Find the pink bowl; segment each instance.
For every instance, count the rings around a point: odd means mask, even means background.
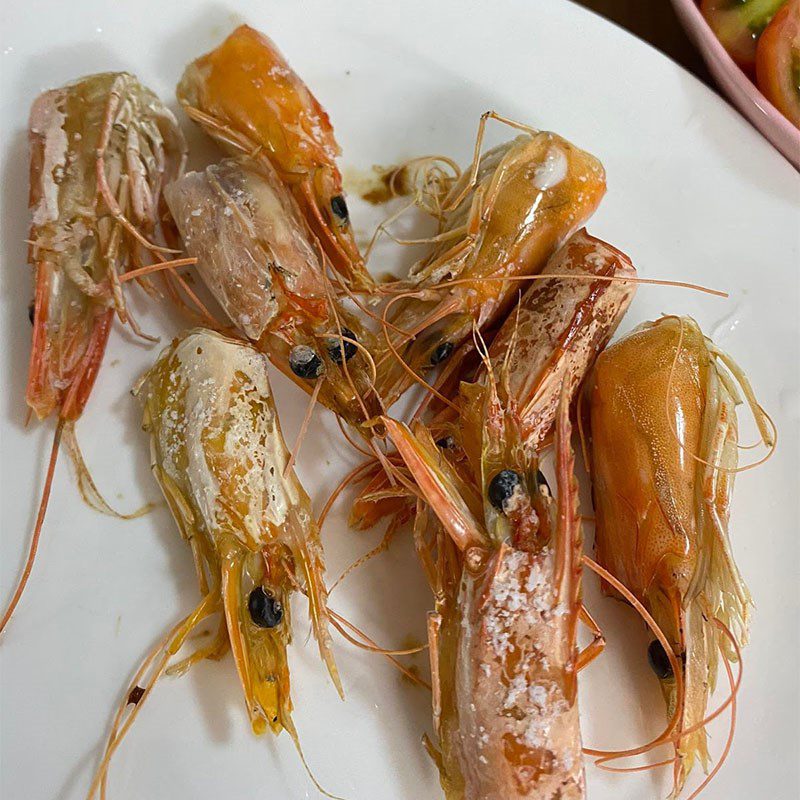
[[[770,103],[730,57],[705,20],[694,0],[672,0],[676,13],[691,39],[699,50],[710,71],[722,90],[739,110],[796,168],[800,170],[800,131]]]

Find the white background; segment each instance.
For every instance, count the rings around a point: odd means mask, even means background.
[[[0,28],[2,246],[0,328],[2,491],[0,594],[4,605],[25,555],[53,424],[23,426],[31,280],[25,261],[28,109],[36,93],[93,71],[129,69],[174,106],[173,88],[186,62],[216,45],[243,19],[271,35],[330,112],[342,147],[344,171],[392,163],[423,152],[443,152],[468,161],[479,113],[488,109],[558,132],[603,159],[610,191],[589,229],[629,253],[643,276],[701,282],[731,292],[727,302],[680,290],[641,287],[622,329],[664,312],[693,314],[743,366],[781,431],[780,451],[764,468],[740,476],[734,493],[732,530],[735,552],[757,602],[732,759],[704,797],[791,800],[798,797],[798,416],[800,408],[798,385],[798,177],[785,161],[718,97],[660,54],[614,27],[565,2],[299,2],[294,1],[78,3],[3,0]],[[164,508],[134,523],[104,518],[81,505],[66,459],[59,464],[41,550],[29,590],[0,646],[0,794],[4,800],[65,800],[84,797],[110,717],[140,656],[198,599],[190,555]],[[316,797],[287,737],[257,739],[251,735],[230,658],[161,682],[114,762],[110,798],[129,800]],[[306,646],[303,607],[298,603],[292,662],[296,721],[309,762],[325,787],[353,800],[440,797],[436,775],[419,742],[430,728],[429,699],[381,660],[338,642],[337,653],[348,701],[339,702],[312,645]],[[609,636],[609,652],[580,679],[585,742],[599,748],[643,742],[663,725],[662,699],[644,658],[648,637],[632,611],[597,596],[594,577],[587,576],[587,597]],[[128,510],[160,495],[148,471],[147,447],[128,388],[156,354],[115,328],[100,377],[78,432],[93,473],[107,496]],[[388,647],[422,636],[429,599],[404,535],[336,594],[331,603]],[[299,472],[319,508],[347,465],[355,463],[330,418],[320,415],[300,457]],[[667,776],[608,776],[588,767],[589,790],[593,800],[659,798],[667,795]],[[346,498],[324,530],[331,578],[380,535],[351,533],[345,525]],[[277,374],[273,382],[287,440],[293,441],[306,401]],[[166,307],[146,305],[138,295],[133,302],[146,329],[168,335],[178,329]],[[374,224],[375,213],[353,199],[351,212],[362,235]],[[213,152],[183,118],[197,164]],[[712,751],[719,753],[728,722],[713,726]],[[493,128],[492,142],[509,134]]]

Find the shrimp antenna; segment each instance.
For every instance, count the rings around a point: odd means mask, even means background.
[[[196,265],[198,260],[196,257],[186,257],[168,261],[158,262],[127,271],[118,277],[119,284],[132,280],[138,280],[144,276],[153,273],[162,271],[175,269],[179,267]]]
[[[425,388],[429,392],[451,409],[458,411],[458,408],[447,398],[436,389],[428,383],[410,366],[406,363],[394,345],[388,332],[388,324],[387,315],[390,308],[394,303],[406,297],[411,297],[418,296],[418,292],[410,292],[393,297],[384,308],[381,322],[383,329],[386,342],[393,356],[403,369],[412,378],[414,382]]]
[[[370,470],[374,470],[377,464],[380,463],[377,458],[373,458],[356,467],[342,479],[329,496],[317,520],[317,527],[321,530],[324,523],[333,505],[342,492],[351,484],[361,479],[367,475]]]
[[[539,133],[537,129],[498,114],[492,110],[488,110],[481,115],[479,122],[469,176],[461,190],[456,192],[458,185],[454,185],[449,196],[444,200],[443,211],[447,212],[457,207],[476,184],[481,158],[481,151],[487,120],[492,119],[498,121],[515,129],[521,130],[532,135]]]
[[[354,339],[344,337],[342,331],[342,323],[335,303],[330,280],[324,268],[321,275],[330,310],[333,316],[341,350],[341,367],[346,379],[358,402],[365,420],[371,418],[363,398],[357,388],[348,369],[347,360],[344,356],[344,346],[346,342],[355,344],[359,350],[368,354],[375,375],[378,374],[371,356],[366,349]],[[323,256],[323,264],[327,257]]]
[[[155,503],[149,501],[135,511],[128,513],[121,513],[114,509],[106,500],[97,487],[85,461],[76,436],[74,422],[69,422],[64,425],[63,440],[75,470],[78,487],[83,501],[92,509],[108,516],[123,520],[129,520],[138,518],[147,514],[155,507]]]
[[[386,658],[403,674],[414,683],[431,690],[431,685],[402,665],[390,651],[386,651],[376,645],[366,634],[340,615],[331,610],[331,620],[333,625],[342,636],[356,646],[381,654]],[[364,642],[372,647],[363,648],[363,642],[358,642],[345,631],[346,628],[354,632],[363,639]]]
[[[459,278],[440,282],[429,289],[450,288],[461,285],[473,284],[478,280],[482,282],[520,282],[555,279],[588,282],[617,282],[677,288],[684,288],[724,299],[729,297],[728,292],[688,282],[662,279],[652,279],[635,276],[603,275],[584,273],[552,273],[548,272],[529,275],[505,276],[474,278]],[[392,286],[385,286],[380,290],[385,294],[392,294]],[[405,285],[399,288],[405,292]]]
[[[96,771],[86,799],[93,800],[99,789],[101,800],[105,800],[108,771],[114,754],[127,734],[154,686],[166,670],[173,655],[179,651],[189,635],[200,622],[216,611],[219,604],[219,596],[215,594],[207,594],[193,611],[172,628],[145,657],[132,680],[132,687],[120,703],[111,727],[102,760]],[[125,713],[130,705],[134,706],[125,718]]]
[[[381,540],[378,544],[353,562],[344,570],[329,589],[328,592],[329,596],[350,574],[363,566],[374,557],[387,550],[399,526],[393,518]]]
[[[373,458],[373,452],[367,450],[359,444],[354,439],[347,430],[344,422],[338,414],[334,415],[334,416],[341,433],[342,433],[343,437],[355,451],[368,458]]]
[[[416,654],[427,649],[427,645],[422,645],[401,649],[390,649],[381,647],[376,644],[362,631],[343,617],[329,608],[330,613],[340,622],[349,629],[354,631],[366,641],[367,643],[356,640],[343,630],[339,630],[343,637],[359,648],[369,652],[385,655],[391,655],[395,656]]]
[[[388,184],[393,197],[397,197],[407,194],[413,194],[412,199],[398,210],[391,214],[376,227],[364,255],[365,262],[367,262],[381,233],[385,234],[399,244],[424,243],[441,240],[436,237],[417,240],[402,240],[392,235],[388,227],[412,208],[415,207],[436,218],[441,220],[441,201],[443,196],[461,176],[460,168],[455,161],[445,156],[432,155],[411,159],[397,166],[390,174]],[[397,187],[399,175],[413,175],[410,181],[412,189],[407,191]],[[442,164],[450,168],[454,174],[448,175],[442,168]]]
[[[592,748],[584,748],[583,752],[588,755],[603,757],[609,756],[614,759],[628,757],[645,753],[660,745],[669,741],[672,734],[678,726],[680,721],[681,705],[680,701],[683,693],[683,677],[680,663],[665,635],[654,619],[629,589],[613,575],[592,559],[583,554],[582,563],[617,590],[634,608],[644,620],[663,648],[667,656],[676,679],[678,699],[675,710],[664,731],[654,739],[642,746],[625,750],[611,751],[599,750]]]
[[[317,379],[312,393],[299,431],[290,455],[283,473],[284,480],[288,476],[294,465],[307,432],[313,413],[315,407],[317,403],[320,390],[322,386],[322,381]]]
[[[730,700],[731,712],[729,731],[725,746],[715,766],[698,787],[686,800],[695,800],[711,782],[723,766],[729,755],[735,733],[737,712],[737,702],[738,684],[741,679],[741,668],[738,681],[734,682],[731,667],[727,659],[723,657],[723,663],[725,667],[731,690]],[[720,621],[715,619],[714,621],[723,631],[738,652],[738,645],[734,637],[730,632]]]
[[[778,432],[777,427],[772,419],[756,400],[751,384],[742,370],[730,357],[711,343],[709,351],[719,358],[735,377],[744,393],[759,430],[761,441],[768,449],[767,453],[759,459],[743,466],[729,467],[711,463],[689,449],[679,437],[670,412],[670,402],[672,398],[672,388],[676,369],[683,348],[684,334],[684,318],[674,315],[665,315],[662,320],[673,319],[679,322],[679,335],[674,357],[671,364],[666,390],[665,403],[667,418],[672,435],[679,448],[695,461],[717,471],[729,474],[736,474],[753,469],[763,464],[772,457],[777,447]],[[708,344],[708,339],[703,337]]]
[[[294,745],[306,773],[317,790],[325,797],[330,798],[330,800],[346,800],[329,792],[323,788],[313,773],[306,759],[299,741],[299,737],[293,722],[290,722],[290,727],[284,725]]]
[[[23,594],[29,579],[36,557],[51,492],[53,479],[59,451],[62,434],[66,421],[60,417],[55,430],[43,490],[26,561],[14,593],[6,609],[0,622],[0,635],[10,620]]]
[[[349,299],[368,317],[378,323],[382,322],[380,317],[374,312],[362,301],[358,298],[358,294],[349,286],[327,256],[322,252],[326,266],[330,271],[336,283],[341,289],[345,296]],[[403,331],[390,323],[388,323],[390,327],[398,333],[402,335]]]

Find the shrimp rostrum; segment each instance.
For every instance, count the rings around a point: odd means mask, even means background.
[[[100,368],[115,312],[121,321],[139,330],[125,303],[122,288],[128,269],[137,267],[149,253],[160,251],[149,239],[160,232],[161,187],[182,172],[187,148],[174,116],[153,93],[128,73],[103,73],[85,77],[63,87],[44,92],[34,101],[30,114],[30,208],[32,213],[28,257],[34,271],[35,295],[30,312],[33,332],[26,400],[29,407],[41,421],[56,412],[58,421],[48,474],[29,559],[17,592],[0,626],[4,628],[27,580],[44,516],[49,488],[62,433],[75,460],[80,490],[89,504],[109,510],[94,488],[78,451],[72,427],[84,410]]]
[[[662,687],[676,747],[675,778],[676,793],[697,759],[707,769],[709,758],[704,722],[709,695],[713,691],[720,661],[728,673],[746,640],[751,598],[734,559],[728,529],[733,477],[739,469],[736,407],[745,395],[765,444],[774,446],[774,431],[740,368],[706,337],[692,318],[669,316],[643,324],[599,356],[587,388],[590,405],[591,440],[590,457],[596,518],[596,553],[599,563],[643,604],[662,630],[674,653],[668,655],[657,641],[652,642],[647,655]]]
[[[503,319],[516,297],[520,279],[540,272],[553,252],[593,214],[605,191],[605,174],[600,161],[553,133],[531,131],[485,153],[442,196],[425,201],[439,210],[439,229],[431,254],[413,267],[408,280],[383,288],[386,295],[394,295],[384,308],[385,336],[376,359],[380,378],[379,391],[389,407],[421,375],[440,364],[470,337],[475,323],[480,330]]]
[[[182,534],[192,548],[202,594],[214,596],[214,603],[224,611],[226,633],[240,677],[253,730],[260,734],[268,728],[293,732],[286,647],[291,637],[289,598],[295,590],[306,593],[314,631],[322,657],[338,687],[339,681],[330,646],[322,548],[308,497],[293,470],[285,474],[290,455],[284,442],[268,380],[266,358],[249,345],[197,328],[174,342],[160,357],[137,391],[144,405],[144,429],[150,433],[153,470]]]
[[[268,161],[243,158],[226,159],[199,172],[188,173],[168,187],[165,195],[188,252],[198,260],[198,272],[238,330],[265,352],[281,371],[345,420],[357,426],[367,422],[382,411],[374,390],[373,334],[337,300],[314,239],[296,201]]]
[[[580,608],[580,535],[566,393],[562,397],[557,425],[558,504],[554,502],[540,476],[535,455],[522,441],[518,419],[501,397],[502,389],[492,381],[462,387],[462,428],[477,433],[463,442],[469,459],[469,479],[447,461],[422,423],[413,430],[387,419],[387,430],[415,481],[420,495],[416,537],[436,598],[436,609],[429,617],[429,639],[434,687],[433,710],[440,751],[434,752],[447,800],[512,800],[522,798],[573,800],[585,796],[577,697],[577,665],[576,633]],[[432,512],[439,520],[432,526],[426,519]],[[437,541],[432,547],[427,535],[432,529]]]
[[[327,113],[268,37],[248,26],[242,24],[219,47],[199,58],[187,67],[177,88],[177,95],[188,116],[235,155],[243,154],[270,163],[290,189],[332,266],[354,289],[369,290],[375,286],[355,243],[342,186],[342,179],[335,160],[340,151]]]

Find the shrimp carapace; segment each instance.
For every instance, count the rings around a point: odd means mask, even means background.
[[[540,478],[536,455],[522,442],[520,423],[492,382],[461,387],[462,427],[475,426],[474,450],[465,443],[471,468],[466,472],[453,469],[421,422],[413,430],[391,419],[384,422],[424,501],[419,503],[415,540],[424,560],[436,599],[436,610],[429,615],[428,629],[434,687],[433,709],[440,750],[429,747],[439,767],[442,786],[449,800],[520,800],[524,798],[578,800],[585,796],[577,695],[577,627],[580,604],[580,561],[581,539],[566,393],[562,394],[557,427],[557,467],[559,498],[557,507]]]
[[[355,290],[370,290],[374,285],[355,242],[336,158],[340,151],[327,113],[268,37],[248,26],[242,25],[214,50],[192,62],[186,69],[177,88],[177,95],[188,115],[231,152],[269,161],[293,194],[332,265]]]
[[[96,489],[81,458],[72,427],[84,410],[98,374],[115,314],[139,334],[138,327],[125,302],[120,279],[127,270],[140,266],[149,254],[161,249],[150,240],[161,235],[162,187],[182,173],[187,147],[173,114],[131,74],[103,73],[87,76],[65,86],[42,93],[32,104],[29,121],[30,167],[29,204],[32,216],[27,257],[34,271],[35,293],[30,315],[33,331],[25,402],[40,421],[56,412],[58,421],[48,474],[27,562],[16,591],[0,625],[1,632],[11,616],[30,574],[45,514],[51,480],[62,435],[75,462],[80,491],[87,503],[100,510],[111,511]]]
[[[362,426],[382,411],[375,391],[370,351],[375,350],[374,334],[337,300],[310,232],[294,198],[280,180],[268,160],[226,159],[199,172],[190,172],[166,188],[166,198],[189,253],[198,258],[197,271],[239,331],[270,357],[275,366],[310,394],[316,387],[319,401],[353,425]]]
[[[213,596],[224,611],[228,636],[254,732],[293,730],[287,646],[291,639],[290,596],[299,589],[307,596],[312,625],[322,657],[338,689],[342,691],[330,645],[322,547],[309,498],[289,464],[290,455],[282,435],[268,379],[266,358],[250,345],[198,328],[183,335],[164,351],[136,391],[144,406],[144,429],[150,434],[153,470],[181,532],[192,549],[202,594]]]
[[[676,734],[698,726],[705,718],[708,699],[715,685],[720,657],[732,662],[737,657],[720,624],[730,631],[740,648],[746,643],[751,597],[734,560],[728,529],[731,491],[738,462],[737,406],[741,401],[737,380],[750,405],[766,445],[774,443],[765,414],[755,401],[748,382],[734,362],[705,337],[692,318],[669,316],[643,324],[599,356],[587,386],[591,434],[590,461],[596,517],[596,553],[598,562],[634,594],[661,627],[683,669],[679,682],[661,645],[651,644],[647,657],[661,684],[669,715],[677,718]],[[707,768],[709,758],[703,726],[678,741],[675,780],[678,791],[696,760]]]
[[[636,291],[636,270],[628,257],[616,248],[581,229],[568,239],[548,261],[541,274],[543,278],[552,273],[552,278],[532,281],[492,341],[489,352],[493,369],[504,376],[507,394],[517,409],[527,446],[537,451],[552,430],[562,388],[566,385],[570,403],[595,360],[617,329]]]
[[[437,242],[429,256],[414,266],[407,281],[386,287],[387,294],[395,294],[386,309],[385,339],[378,350],[379,392],[389,406],[421,375],[444,362],[471,335],[475,324],[480,330],[503,319],[516,298],[521,277],[539,273],[553,252],[593,214],[605,191],[605,172],[597,159],[551,132],[524,134],[481,155],[473,181],[472,171],[465,172],[450,190],[453,208],[444,199]]]
[[[187,147],[173,115],[152,92],[127,73],[105,73],[86,77],[64,87],[42,93],[33,104],[30,116],[30,206],[32,214],[29,259],[35,271],[36,289],[33,314],[34,333],[26,401],[40,420],[57,410],[62,419],[73,421],[81,415],[96,377],[115,309],[126,322],[126,311],[119,288],[119,277],[141,257],[141,243],[120,223],[112,205],[118,207],[145,238],[158,230],[162,187],[181,174]]]

